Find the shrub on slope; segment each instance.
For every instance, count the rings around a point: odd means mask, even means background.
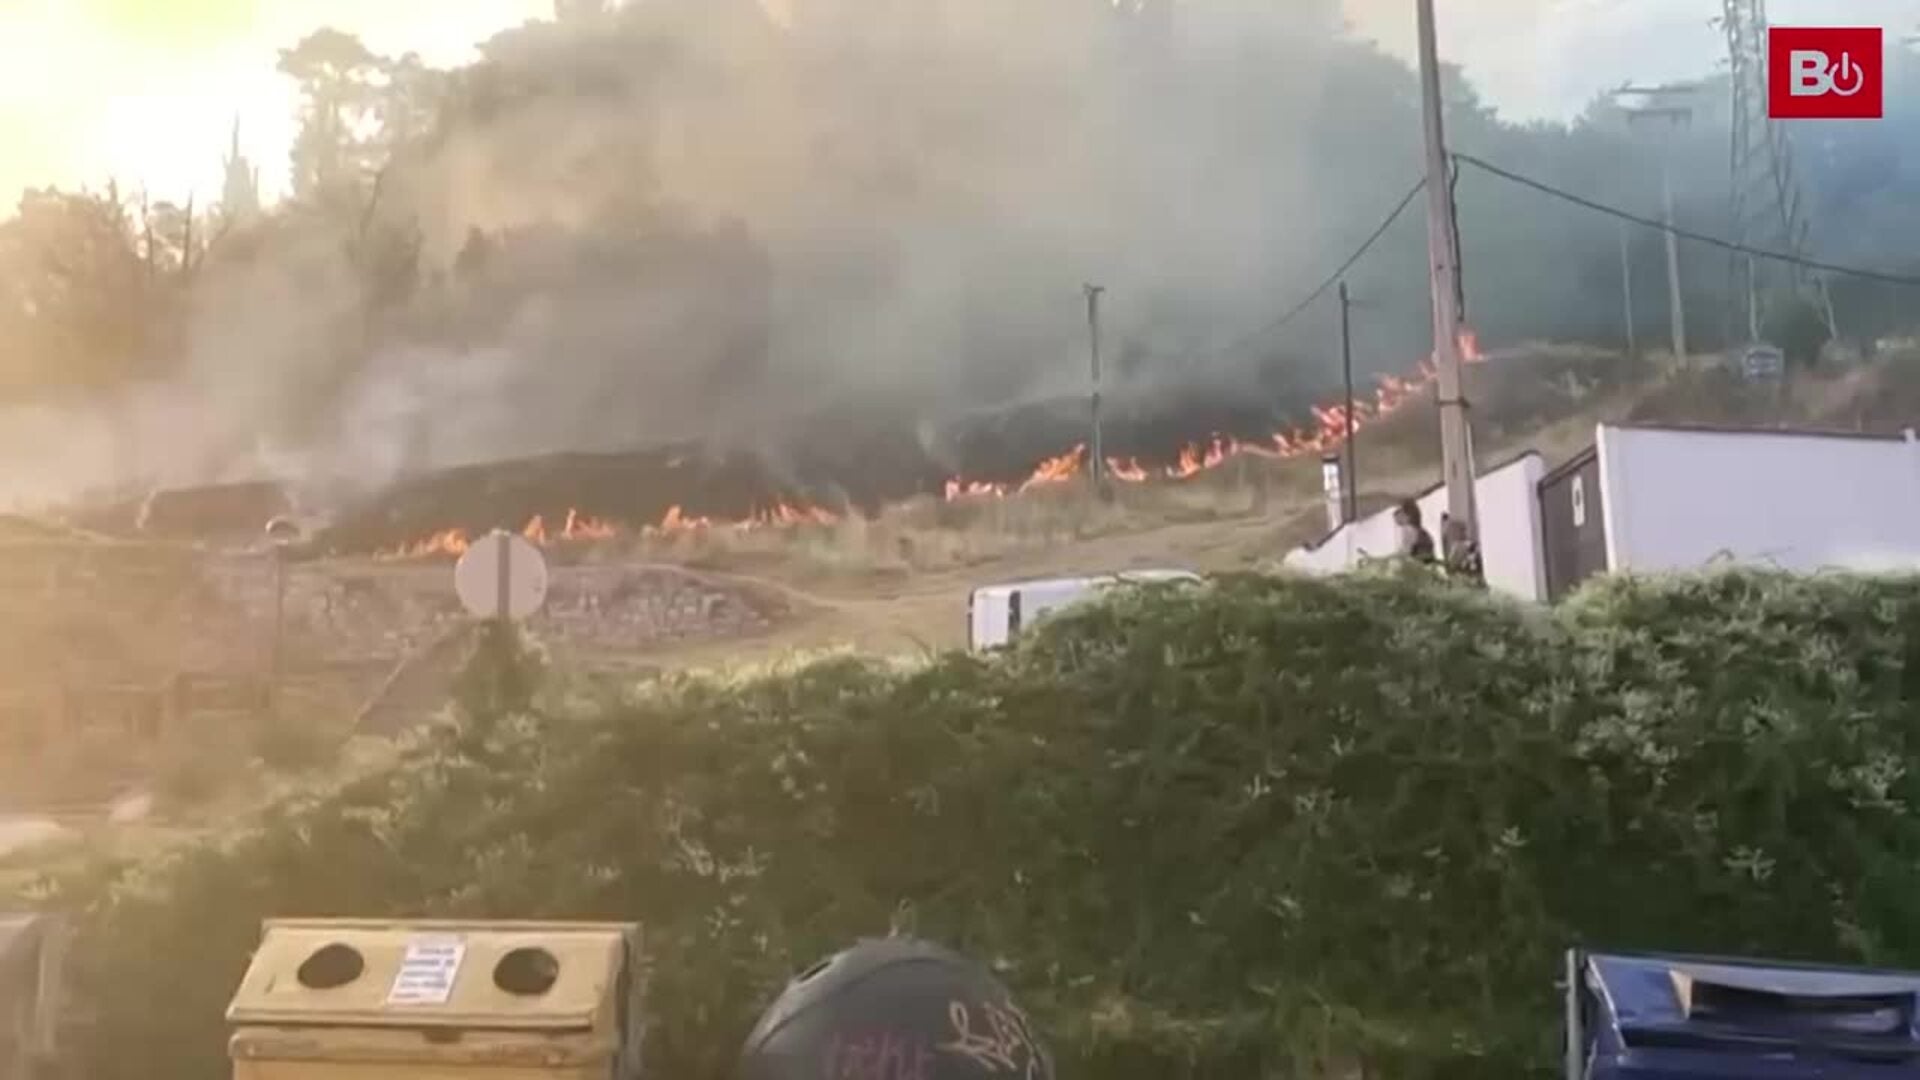
[[[390,772],[283,806],[224,840],[153,864],[62,881],[51,900],[83,909],[82,992],[99,1016],[85,1075],[171,1079],[223,1074],[222,1012],[264,915],[435,914],[634,918],[646,923],[654,959],[652,1063],[660,1076],[719,1080],[754,1013],[791,970],[854,936],[911,927],[997,962],[1056,1041],[1065,1075],[1282,1077],[1371,1058],[1390,1075],[1516,1075],[1552,1062],[1557,954],[1570,941],[1912,961],[1919,829],[1910,819],[1920,586],[1905,579],[1793,578],[1750,573],[1596,586],[1556,612],[1525,608],[1429,579],[1385,573],[1338,580],[1227,578],[1201,589],[1144,589],[1059,616],[1006,655],[945,657],[912,669],[844,659],[730,683],[683,677],[612,699],[564,700],[427,744]]]
[[[1708,950],[1772,950],[1811,956],[1853,956],[1879,963],[1920,963],[1920,832],[1912,816],[1920,792],[1920,578],[1832,575],[1810,577],[1728,572],[1656,583],[1604,582],[1587,589],[1560,613],[1574,646],[1572,674],[1586,699],[1575,752],[1590,771],[1579,796],[1595,826],[1587,857],[1551,879],[1555,908],[1586,933],[1609,939],[1650,940]],[[1608,873],[1636,889],[1590,890],[1582,882]]]

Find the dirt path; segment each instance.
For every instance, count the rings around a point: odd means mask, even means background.
[[[801,581],[802,569],[777,567],[752,573],[703,569],[702,576],[781,594],[793,606],[796,618],[772,632],[754,639],[699,643],[653,653],[648,660],[676,669],[763,661],[794,653],[837,648],[892,654],[945,650],[965,646],[967,598],[973,587],[992,582],[1168,566],[1215,572],[1250,568],[1263,562],[1274,562],[1322,523],[1316,504],[1278,503],[1265,514],[1166,526],[1032,551],[974,566],[927,572],[897,579]]]
[[[706,576],[780,594],[793,606],[796,617],[765,636],[671,647],[644,657],[649,664],[679,668],[762,662],[791,654],[841,647],[886,655],[965,647],[967,598],[972,588],[995,582],[1168,566],[1214,573],[1277,565],[1289,549],[1324,535],[1325,510],[1318,497],[1276,497],[1265,511],[1201,522],[1171,524],[1038,549],[975,565],[886,578],[826,578],[799,565],[776,565],[745,571],[699,569]],[[1489,450],[1496,457],[1534,448],[1553,462],[1563,459],[1592,437],[1592,418],[1578,415]],[[1410,495],[1437,481],[1431,463],[1371,475],[1361,502]]]

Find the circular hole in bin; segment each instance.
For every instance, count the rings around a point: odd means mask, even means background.
[[[508,951],[497,963],[494,970],[494,982],[499,989],[515,995],[532,996],[546,993],[557,981],[560,963],[549,950],[537,947],[521,947]]]
[[[316,990],[334,989],[348,984],[359,978],[366,968],[360,952],[351,946],[340,943],[331,943],[315,951],[297,968],[296,977],[301,986]]]

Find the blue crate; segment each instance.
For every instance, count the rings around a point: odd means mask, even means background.
[[[1566,1080],[1920,1080],[1920,974],[1761,960],[1650,954],[1593,953],[1575,950],[1568,955]]]

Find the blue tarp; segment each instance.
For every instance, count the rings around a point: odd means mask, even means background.
[[[1802,1078],[1869,1080],[1920,1080],[1920,974],[1719,958],[1651,955],[1585,954],[1579,962],[1581,1069],[1571,1080],[1798,1080]]]

